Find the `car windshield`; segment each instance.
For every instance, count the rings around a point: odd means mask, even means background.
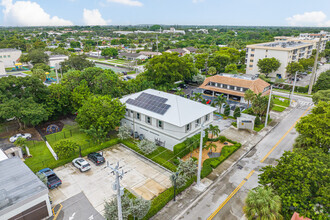
[[[88,164],[86,164],[81,167],[84,168],[91,166]]]
[[[81,163],[85,161],[84,159],[79,159],[76,161]]]
[[[98,162],[99,161],[103,161],[103,157],[97,157]]]

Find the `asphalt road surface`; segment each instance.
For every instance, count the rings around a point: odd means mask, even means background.
[[[219,179],[196,200],[192,202],[190,206],[179,214],[173,219],[201,220],[222,219],[229,220],[244,219],[243,207],[245,199],[249,190],[258,186],[258,176],[262,167],[276,164],[275,160],[280,158],[284,151],[292,150],[293,144],[295,139],[298,135],[294,127],[297,121],[303,116],[307,114],[311,108],[311,104],[308,99],[303,98],[303,103],[299,101],[299,96],[296,101],[300,104],[289,113],[259,144],[244,157],[240,161],[240,162],[235,166],[221,178]]]

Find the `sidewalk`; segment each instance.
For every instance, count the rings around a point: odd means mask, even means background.
[[[289,107],[274,119],[268,126],[264,128],[258,133],[253,131],[251,132],[246,131],[237,129],[231,126],[231,127],[221,132],[220,135],[224,135],[228,138],[232,140],[240,142],[243,146],[239,149],[226,160],[222,163],[208,176],[201,181],[207,183],[208,187],[207,188],[211,187],[213,183],[220,179],[229,171],[231,167],[237,165],[240,160],[251,152],[258,143],[270,132],[278,125],[279,121],[286,117],[293,109]],[[176,202],[171,201],[159,212],[151,219],[173,219],[185,209],[194,201],[198,199],[202,192],[197,191],[194,187],[196,183],[194,183],[187,189],[176,197]]]

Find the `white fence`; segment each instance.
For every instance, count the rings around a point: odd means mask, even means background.
[[[46,145],[47,146],[49,150],[52,154],[56,161],[57,159],[58,161],[58,156],[57,155],[52,148],[48,142],[49,141],[45,141]]]

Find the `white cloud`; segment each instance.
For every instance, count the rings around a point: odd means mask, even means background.
[[[11,26],[65,26],[74,25],[71,21],[60,18],[56,16],[52,17],[41,8],[40,5],[35,2],[27,1],[18,1],[14,3],[10,0],[2,0],[0,5],[4,6],[3,12],[4,16],[4,24]]]
[[[291,17],[286,18],[286,22],[287,21],[289,25],[294,26],[314,26],[329,27],[330,25],[330,20],[327,19],[327,15],[324,12],[320,11],[313,11],[311,12],[306,12],[302,14],[298,14],[294,15]]]
[[[139,1],[135,0],[106,0],[109,2],[118,3],[127,5],[132,6],[139,6],[139,7],[143,6],[143,3]]]
[[[103,19],[101,14],[98,9],[91,9],[93,10],[84,9],[83,12],[83,21],[85,25],[107,25],[107,21]],[[109,20],[108,22],[110,22]]]

